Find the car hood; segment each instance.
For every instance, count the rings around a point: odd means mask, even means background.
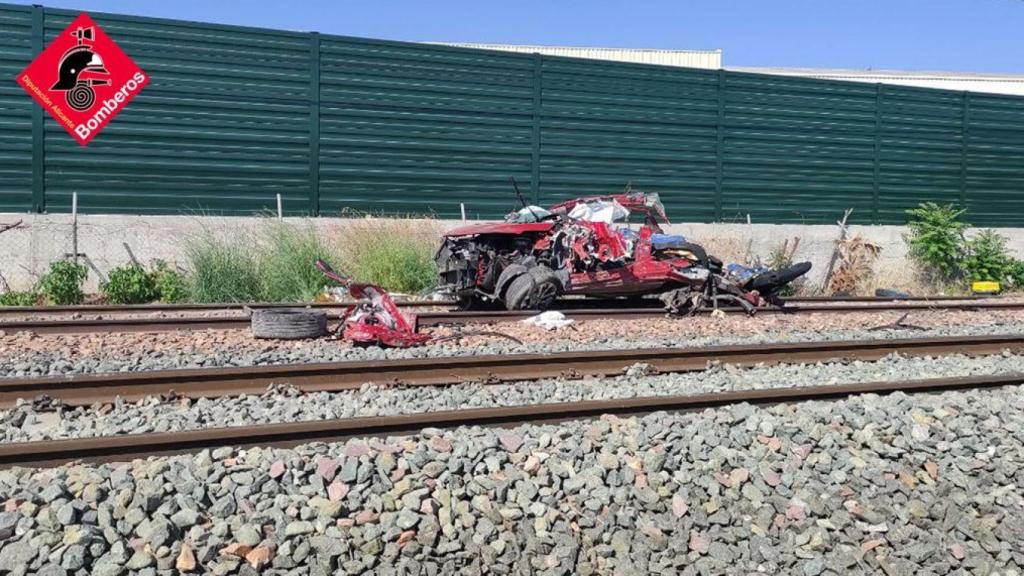
[[[514,223],[497,222],[493,223],[486,223],[463,226],[449,230],[445,234],[446,237],[452,237],[471,236],[485,234],[510,234],[535,233],[542,233],[547,232],[554,226],[554,222]]]

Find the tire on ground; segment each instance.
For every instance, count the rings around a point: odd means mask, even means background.
[[[534,289],[529,307],[533,309],[544,310],[548,309],[554,302],[562,292],[562,286],[555,272],[546,266],[538,266],[531,269],[529,273],[533,277],[534,283]]]
[[[505,292],[504,301],[507,309],[511,311],[529,309],[532,303],[535,284],[534,275],[527,273],[519,276],[512,280]]]
[[[906,299],[910,298],[910,294],[906,292],[892,289],[879,288],[875,290],[875,296],[880,298],[901,299]]]
[[[323,312],[304,309],[261,309],[253,311],[251,319],[251,331],[256,338],[275,339],[300,339],[317,338],[323,336],[327,333],[327,315]]]

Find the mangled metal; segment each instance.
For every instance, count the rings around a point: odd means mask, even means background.
[[[574,295],[603,298],[659,296],[671,313],[686,314],[706,306],[739,306],[751,313],[766,303],[778,303],[777,294],[785,285],[809,271],[810,263],[800,263],[782,270],[745,273],[734,267],[726,269],[721,261],[679,235],[665,234],[661,227],[669,222],[657,194],[633,192],[623,194],[577,198],[544,209],[525,205],[503,222],[460,227],[447,232],[435,257],[443,289],[457,298],[463,308],[499,303],[511,310],[548,308],[559,296]],[[631,217],[643,220],[636,229],[628,226]]]
[[[393,347],[410,347],[425,344],[431,340],[431,335],[417,332],[414,323],[405,317],[385,290],[378,286],[371,284],[355,282],[332,269],[329,265],[321,260],[317,260],[315,265],[324,275],[345,287],[356,303],[348,306],[342,315],[342,320],[338,330],[342,338],[357,344]]]

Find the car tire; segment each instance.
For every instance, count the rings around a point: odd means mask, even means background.
[[[534,275],[527,273],[519,276],[512,280],[505,292],[504,302],[508,311],[524,310],[531,309],[535,284]]]
[[[495,283],[494,295],[499,299],[504,301],[509,288],[517,277],[528,274],[529,268],[520,264],[511,264],[504,269]]]
[[[562,290],[562,285],[554,271],[545,266],[538,266],[530,270],[530,274],[533,278],[534,282],[534,289],[531,298],[531,302],[530,309],[547,310],[561,294]]]
[[[903,291],[879,288],[875,290],[875,296],[881,298],[885,298],[897,300],[905,300],[911,297],[909,293]]]
[[[327,314],[323,312],[301,309],[261,309],[253,311],[251,319],[251,331],[256,338],[269,339],[306,339],[323,337],[327,332]]]

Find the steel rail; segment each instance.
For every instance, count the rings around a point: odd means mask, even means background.
[[[270,384],[286,384],[307,392],[353,390],[368,382],[384,385],[422,386],[477,382],[492,383],[560,377],[603,376],[621,374],[630,366],[642,362],[663,373],[705,370],[710,361],[745,366],[759,364],[837,361],[847,359],[876,360],[892,353],[917,356],[957,353],[982,355],[1024,350],[1024,335],[991,335],[987,336],[857,340],[621,350],[575,351],[554,353],[442,357],[345,362],[107,373],[49,377],[0,378],[0,407],[14,406],[18,400],[45,396],[68,405],[88,405],[99,402],[111,402],[117,397],[133,401],[148,396],[173,394],[193,398],[264,393]]]
[[[41,306],[0,306],[0,317],[11,315],[44,315],[77,313],[81,314],[108,313],[138,314],[153,313],[232,311],[243,311],[247,309],[256,309],[290,307],[321,309],[340,309],[356,302],[353,301],[340,302],[252,303],[231,303],[209,304],[192,303],[180,304],[157,303],[129,305],[97,304]],[[401,307],[413,308],[450,306],[455,303],[451,301],[414,300],[396,302]]]
[[[355,437],[383,437],[415,434],[426,428],[455,429],[470,426],[506,426],[553,423],[598,417],[602,415],[635,416],[658,412],[696,411],[742,403],[759,405],[840,399],[858,394],[929,393],[1019,385],[1024,383],[1024,374],[1013,374],[929,379],[910,381],[893,381],[747,390],[704,394],[660,396],[430,412],[382,417],[368,417],[202,429],[198,430],[0,444],[0,469],[16,466],[47,467],[75,461],[121,461],[186,453],[223,446],[248,447],[288,447],[313,442],[336,442]]]
[[[347,302],[247,303],[234,303],[208,304],[190,303],[181,304],[159,303],[129,305],[95,304],[40,306],[0,306],[0,316],[53,315],[74,313],[83,314],[101,314],[105,313],[128,314],[228,311],[243,311],[247,308],[252,309],[290,307],[321,309],[341,309],[355,302]],[[970,295],[966,296],[911,296],[904,298],[888,298],[872,296],[795,296],[782,299],[787,302],[870,302],[881,303],[897,301],[920,302],[969,301],[999,299],[993,296]],[[559,301],[559,306],[570,309],[611,307],[617,300],[591,299],[564,299]],[[410,308],[449,307],[455,305],[453,300],[409,300],[396,302],[400,308]],[[662,303],[654,298],[647,298],[650,306],[660,308]]]
[[[850,313],[868,312],[939,310],[965,311],[1008,310],[1024,309],[1024,301],[1004,302],[995,301],[977,302],[901,302],[886,299],[885,303],[810,303],[757,309],[756,314]],[[416,327],[510,321],[523,319],[538,314],[534,311],[451,311],[447,312],[423,312],[416,314]],[[567,317],[581,320],[611,318],[654,318],[667,316],[663,310],[650,308],[620,308],[616,309],[572,310],[564,312]],[[746,314],[741,308],[719,308],[728,314]],[[712,309],[701,309],[700,315],[712,314]]]
[[[238,330],[250,327],[250,320],[247,314],[215,317],[128,318],[75,319],[69,320],[20,320],[0,322],[0,331],[7,332],[25,331],[40,334],[163,332],[181,330]],[[882,311],[946,310],[971,311],[1024,309],[1024,301],[911,302],[887,300],[883,303],[815,303],[791,305],[780,308],[759,308],[756,314],[847,313]],[[462,311],[420,312],[415,314],[417,328],[434,326],[505,322],[525,319],[538,313],[534,311],[485,310],[481,311]],[[578,320],[613,318],[620,319],[653,318],[664,317],[665,311],[653,307],[594,309],[584,307],[559,309],[568,317]],[[729,314],[743,314],[742,309],[729,307],[720,309]],[[329,319],[336,321],[340,318],[340,314],[329,314]],[[712,310],[704,309],[699,314],[709,315]]]

